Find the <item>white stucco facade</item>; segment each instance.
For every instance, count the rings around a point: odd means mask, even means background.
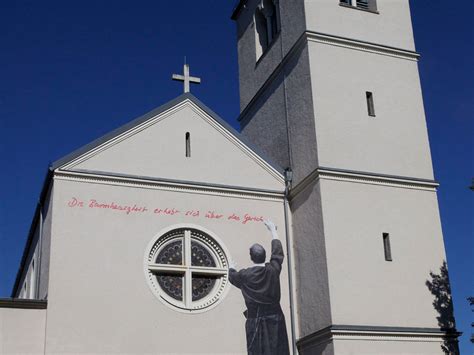
[[[0,308],[0,354],[44,354],[46,315],[46,310],[42,309],[29,309],[7,308]]]
[[[382,52],[351,48],[340,46],[335,43],[323,43],[321,38],[309,36],[308,41],[312,94],[314,109],[319,166],[351,170],[373,172],[381,174],[404,176],[415,178],[434,179],[418,71],[417,61],[411,58],[401,58]],[[366,91],[372,92],[374,97],[375,117],[367,116]]]
[[[159,301],[149,289],[143,269],[144,255],[147,246],[162,229],[185,225],[213,232],[229,252],[228,258],[234,260],[243,267],[251,264],[248,255],[248,247],[257,241],[269,249],[270,237],[261,222],[240,222],[228,220],[228,216],[251,214],[273,219],[280,225],[285,225],[281,200],[212,194],[196,190],[192,191],[123,185],[106,182],[97,183],[93,181],[71,181],[65,176],[55,181],[56,187],[54,204],[58,206],[54,217],[62,222],[56,224],[53,231],[47,330],[46,335],[46,352],[51,353],[230,353],[245,353],[245,320],[242,313],[245,308],[240,292],[229,284],[217,306],[205,312],[187,314],[175,310]],[[124,204],[138,204],[150,207],[150,213],[130,214],[116,211],[66,206],[73,196],[81,200],[115,201]],[[289,311],[287,266],[282,276],[282,304],[290,321]],[[154,212],[155,208],[172,208],[183,211],[172,216]],[[220,219],[211,219],[204,216],[209,210],[225,216]],[[184,216],[186,210],[201,211],[200,217]]]

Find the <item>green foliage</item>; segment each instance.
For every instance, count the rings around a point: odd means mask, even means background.
[[[434,297],[433,306],[438,313],[438,317],[437,318],[439,327],[446,332],[447,336],[442,347],[443,352],[450,355],[455,354],[455,355],[459,354],[458,344],[456,338],[455,340],[456,329],[452,299],[451,294],[451,290],[448,273],[447,265],[446,261],[444,261],[438,274],[431,272],[430,273],[431,280],[426,280],[426,285]]]

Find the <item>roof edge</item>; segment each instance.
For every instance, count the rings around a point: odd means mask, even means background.
[[[232,20],[236,20],[239,14],[244,7],[245,9],[245,6],[248,0],[240,0],[235,7],[232,13],[231,18]]]
[[[45,300],[20,299],[18,299],[20,298],[0,298],[0,308],[4,308],[35,309],[47,309],[47,301]]]
[[[186,186],[190,188],[194,188],[206,190],[217,190],[221,191],[223,190],[238,191],[239,193],[250,194],[274,195],[283,196],[284,194],[284,187],[280,190],[272,190],[242,186],[200,182],[198,181],[181,180],[134,175],[100,171],[83,169],[74,169],[66,171],[60,169],[54,173],[54,176],[72,176],[76,175],[81,176],[92,176],[96,177],[99,176],[105,179],[119,179],[125,181],[139,181],[167,186],[173,186],[177,185]]]

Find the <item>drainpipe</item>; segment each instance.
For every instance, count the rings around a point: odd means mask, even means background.
[[[286,239],[286,243],[288,266],[289,292],[291,327],[291,334],[293,354],[295,355],[298,353],[296,343],[296,336],[295,331],[296,327],[295,322],[295,304],[293,294],[293,273],[291,233],[289,217],[289,212],[290,210],[288,198],[289,194],[289,190],[291,185],[293,174],[290,168],[285,169],[285,185],[284,206],[285,230],[287,238]]]

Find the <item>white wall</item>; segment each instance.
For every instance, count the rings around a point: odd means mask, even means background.
[[[55,180],[54,209],[55,222],[52,231],[46,352],[53,353],[99,353],[103,352],[142,353],[246,353],[243,311],[245,307],[240,291],[230,286],[229,292],[218,306],[207,312],[196,314],[184,314],[168,308],[153,295],[146,282],[143,268],[145,248],[162,228],[186,222],[200,225],[213,232],[221,239],[235,261],[242,267],[250,264],[248,249],[252,243],[261,242],[269,251],[271,239],[262,222],[245,224],[228,220],[156,215],[149,213],[127,215],[123,212],[86,208],[71,208],[66,205],[73,196],[84,201],[94,198],[100,201],[161,207],[174,207],[181,210],[190,209],[221,211],[226,216],[231,213],[260,215],[273,220],[280,226],[280,235],[284,239],[284,218],[282,201],[270,201],[203,194],[106,185]],[[290,322],[287,277],[288,268],[285,260],[281,277],[282,293],[282,303],[290,332]]]
[[[44,342],[45,330],[46,310],[28,309],[4,308],[0,308],[0,354],[44,354]]]
[[[254,159],[247,148],[243,148],[229,132],[221,127],[211,118],[189,102],[180,104],[170,113],[164,113],[118,138],[86,159],[73,165],[74,169],[98,171],[156,178],[160,178],[246,187],[259,188],[270,190],[284,190],[283,179],[276,173],[269,173],[265,163],[258,158]],[[190,132],[191,140],[191,157],[185,157],[185,133]]]
[[[323,211],[331,304],[332,324],[439,328],[436,317],[440,315],[433,308],[434,297],[425,284],[427,280],[431,281],[430,270],[438,274],[445,258],[443,242],[436,195],[435,192],[350,182],[321,180],[322,207]],[[385,232],[390,234],[392,257],[392,262],[385,261],[382,234]]]
[[[310,60],[319,162],[320,166],[428,179],[432,179],[433,175],[417,62],[364,51],[345,48],[309,41]],[[366,90],[373,93],[376,117],[369,116],[367,111]]]

